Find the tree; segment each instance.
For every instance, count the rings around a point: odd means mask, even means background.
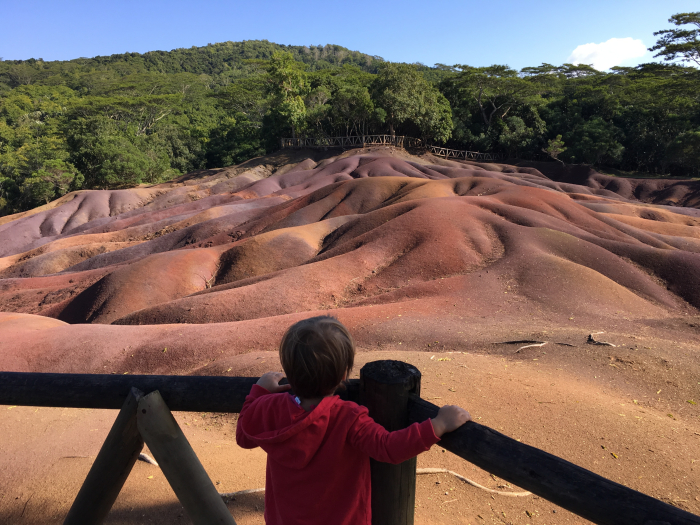
[[[427,84],[427,88],[422,91],[419,98],[418,112],[414,120],[420,129],[421,137],[426,143],[437,141],[444,144],[451,136],[453,126],[452,117],[452,113],[448,100],[437,89]]]
[[[700,12],[691,12],[689,13],[681,13],[673,15],[668,21],[679,27],[686,25],[696,26],[695,29],[672,29],[662,30],[654,33],[655,36],[662,35],[657,41],[656,45],[650,48],[649,51],[659,51],[654,57],[662,56],[665,61],[671,62],[679,59],[685,62],[692,62],[700,67]]]
[[[475,101],[487,132],[494,123],[494,118],[503,121],[511,110],[517,106],[525,103],[528,98],[537,94],[536,85],[520,77],[517,71],[502,65],[494,65],[489,67],[477,68],[462,65],[455,68],[461,69],[461,73],[448,81],[454,84],[460,95],[467,97]]]
[[[693,174],[694,175],[700,174],[700,130],[685,132],[675,139],[669,148],[668,155],[668,159],[671,166],[671,173],[676,172],[687,175]]]
[[[545,104],[541,94],[554,89],[563,81],[563,75],[551,73],[554,66],[544,64],[539,68],[535,68],[526,76],[522,76],[516,71],[506,66],[496,65],[484,68],[476,68],[464,65],[454,67],[461,72],[440,82],[440,88],[451,105],[455,126],[453,147],[457,147],[482,151],[504,151],[510,156],[538,148],[540,139],[547,127],[539,114],[539,108]]]
[[[504,126],[499,137],[499,143],[505,150],[509,158],[516,158],[520,152],[528,148],[535,137],[535,131],[531,128],[527,126],[523,119],[518,116],[513,115],[506,118],[504,122]]]
[[[69,191],[79,189],[82,185],[84,178],[72,164],[56,159],[54,160],[46,161],[42,167],[37,171],[32,173],[31,176],[25,179],[20,188],[27,203],[28,207],[32,207],[43,204],[47,204],[56,198],[65,195]]]
[[[365,128],[366,124],[372,117],[375,108],[367,87],[362,85],[347,84],[341,86],[334,94],[330,102],[333,120],[336,126],[343,128],[346,136],[350,135],[353,131],[357,134],[365,134]]]
[[[182,104],[182,95],[174,95],[117,96],[111,97],[91,97],[79,101],[74,104],[73,113],[80,117],[103,116],[121,124],[124,130],[131,127],[136,135],[143,135],[152,132],[157,124],[173,112],[175,108]]]
[[[267,74],[259,74],[238,80],[220,91],[209,95],[216,99],[219,107],[231,115],[238,115],[242,116],[251,123],[255,123],[260,128],[264,115],[268,112],[271,102],[268,98],[268,78]]]
[[[250,77],[239,79],[221,90],[209,95],[217,101],[217,124],[205,135],[207,166],[217,167],[235,164],[256,156],[263,155],[266,151],[263,142],[263,123],[272,103],[272,99],[268,92],[268,73],[258,73]],[[270,138],[271,149],[279,144],[279,138],[276,134]]]
[[[39,75],[38,71],[34,68],[26,64],[20,64],[9,68],[8,75],[11,81],[15,86],[28,85],[32,84],[36,80]]]
[[[267,72],[269,76],[268,85],[268,91],[273,99],[273,109],[278,119],[287,124],[291,130],[292,137],[296,137],[296,131],[303,125],[306,115],[306,107],[302,97],[307,91],[307,80],[303,63],[295,62],[291,53],[283,52],[275,52],[270,60]]]
[[[447,101],[437,88],[430,84],[414,65],[386,63],[380,66],[379,72],[372,85],[372,98],[376,107],[382,109],[391,135],[395,136],[396,127],[406,122],[411,122],[417,126],[424,138],[434,138],[443,142],[451,136],[452,125],[451,112]]]
[[[382,65],[374,82],[372,96],[376,105],[384,110],[386,114],[386,120],[391,135],[395,137],[395,127],[410,119],[414,118],[418,113],[418,93],[421,81],[425,82],[415,67],[405,64],[386,63]]]
[[[156,183],[167,177],[178,174],[171,166],[167,151],[159,141],[158,134],[146,137],[122,132],[115,122],[104,117],[92,117],[73,121],[67,131],[68,143],[71,149],[71,161],[85,177],[85,182],[88,187],[102,189],[127,187],[143,183]]]
[[[542,148],[542,151],[556,161],[560,162],[561,164],[565,164],[557,157],[561,154],[567,150],[562,139],[562,135],[560,134],[553,139],[550,139],[548,142],[547,148]]]
[[[622,137],[622,132],[613,123],[605,121],[601,116],[595,116],[575,128],[568,136],[569,142],[574,145],[568,149],[572,160],[593,165],[599,165],[604,162],[610,164],[620,160],[625,148],[619,141]]]

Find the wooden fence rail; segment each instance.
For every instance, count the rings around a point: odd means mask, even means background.
[[[607,525],[700,525],[700,517],[614,482],[551,454],[524,444],[472,421],[441,439],[440,446],[487,471],[552,502],[597,524]],[[246,396],[258,378],[191,376],[54,374],[0,372],[0,405],[13,405],[121,409],[133,387],[144,392],[159,391],[168,407],[174,411],[239,412]],[[435,417],[439,407],[420,398],[420,373],[408,364],[393,361],[383,361],[366,364],[361,373],[362,381],[351,380],[346,387],[337,392],[344,398],[368,405],[379,421],[394,427]],[[394,479],[399,471],[404,478],[413,472],[414,480],[404,479],[407,489],[402,496],[402,505],[406,507],[401,523],[413,523],[411,486],[415,487],[415,466],[407,468],[401,464],[395,470],[377,471],[382,479]],[[396,508],[395,498],[375,498],[388,501]],[[378,482],[373,488],[383,493],[384,487]],[[397,414],[391,415],[392,406],[397,406]],[[393,519],[389,524],[400,523]]]
[[[696,525],[700,523],[700,517],[614,482],[558,457],[531,446],[523,444],[488,427],[472,422],[443,437],[440,446],[487,471],[599,525]],[[413,395],[409,407],[409,418],[412,423],[436,416],[438,407]]]
[[[406,148],[424,147],[433,154],[447,158],[489,161],[503,160],[505,156],[501,154],[476,152],[472,151],[451,149],[437,146],[424,144],[421,139],[403,136],[381,135],[361,135],[357,136],[311,138],[304,137],[300,138],[281,138],[281,148],[358,148],[373,145],[389,145]]]
[[[456,150],[432,145],[426,146],[430,152],[438,156],[442,156],[448,159],[451,158],[457,159],[462,158],[466,160],[476,160],[491,161],[502,160],[506,157],[502,154],[476,152],[464,150]]]
[[[177,411],[224,412],[239,412],[247,395],[258,378],[238,377],[142,375],[112,375],[33,373],[0,372],[0,404],[11,405],[105,409],[121,409],[125,399],[133,387],[147,394],[158,389],[171,410]]]
[[[360,147],[364,147],[372,145],[390,145],[403,148],[408,147],[418,147],[422,145],[421,139],[403,136],[381,135],[360,135],[356,136],[334,137],[327,137],[311,138],[307,137],[295,138],[281,138],[281,148],[322,148],[337,147],[341,148]]]

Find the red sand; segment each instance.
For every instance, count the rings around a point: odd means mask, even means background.
[[[526,360],[520,382],[543,358],[569,368],[569,379],[596,397],[593,407],[631,396],[648,397],[648,409],[685,429],[676,444],[700,451],[700,370],[697,347],[700,330],[700,214],[700,186],[698,182],[618,179],[580,167],[563,168],[554,163],[518,166],[451,161],[382,148],[346,152],[336,157],[320,152],[283,152],[235,167],[186,175],[171,183],[128,190],[77,192],[32,212],[0,219],[0,313],[0,367],[5,370],[108,373],[251,374],[246,356],[274,350],[284,329],[295,320],[321,313],[336,315],[351,328],[361,351],[410,351],[413,357],[447,350],[489,355],[490,362]],[[678,503],[699,514],[700,479],[696,464],[689,462],[640,489],[657,494],[675,476],[685,475],[692,498],[676,496]],[[545,449],[550,433],[575,434],[568,421],[547,420],[534,429],[530,442]],[[518,339],[547,340],[548,346],[515,354],[517,346],[494,343]],[[618,347],[587,346],[588,333],[606,331],[599,337]],[[531,408],[506,388],[515,415]],[[4,460],[0,494],[7,493],[12,461]],[[631,485],[635,466],[631,462],[617,479]],[[598,390],[598,375],[615,378],[608,390]],[[503,396],[503,386],[483,384],[489,396]],[[649,435],[630,430],[631,441],[647,442]],[[574,454],[575,460],[595,470],[595,465]],[[11,428],[9,420],[0,416],[0,428]],[[532,388],[547,397],[545,383]],[[566,439],[555,452],[566,456]],[[469,408],[474,397],[459,400]],[[460,381],[472,381],[459,370]]]

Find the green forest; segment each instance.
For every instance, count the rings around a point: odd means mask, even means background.
[[[388,133],[411,136],[452,148],[505,154],[508,158],[584,164],[652,175],[695,177],[700,171],[700,13],[680,13],[668,20],[673,27],[655,33],[657,62],[602,72],[585,65],[543,65],[516,70],[504,65],[481,67],[390,63],[381,58],[335,46],[284,46],[265,41],[226,42],[191,48],[59,61],[37,59],[0,61],[0,216],[31,209],[77,189],[116,188],[155,183],[198,169],[231,165],[278,149],[280,137],[312,137]]]

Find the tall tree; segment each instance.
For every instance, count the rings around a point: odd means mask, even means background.
[[[307,91],[307,77],[304,64],[295,61],[291,53],[285,52],[275,52],[270,60],[267,72],[269,76],[268,85],[269,92],[272,96],[274,101],[272,107],[278,118],[289,126],[293,137],[296,137],[296,132],[304,123],[306,116],[306,108],[303,98]]]
[[[452,121],[448,102],[438,89],[428,82],[415,65],[386,63],[381,65],[372,86],[372,97],[376,106],[384,111],[390,134],[394,137],[397,126],[407,122],[413,123],[425,138],[434,138],[441,141],[445,141],[450,137],[452,128]]]
[[[389,127],[390,134],[394,136],[396,126],[416,116],[418,112],[418,92],[421,81],[425,82],[415,67],[405,64],[386,63],[382,65],[373,85],[373,98],[378,106],[386,112],[386,122]]]
[[[503,65],[495,65],[487,67],[477,68],[461,65],[455,67],[461,70],[460,74],[447,81],[454,84],[462,96],[470,98],[476,103],[484,125],[487,131],[494,123],[494,119],[502,121],[515,107],[526,103],[528,98],[536,95],[538,91],[536,85],[520,77],[517,71]]]
[[[657,42],[649,51],[659,51],[654,57],[662,57],[666,61],[674,61],[677,59],[700,66],[700,12],[684,13],[675,14],[668,20],[677,27],[689,25],[696,27],[693,29],[672,29],[662,30],[654,33],[655,36],[661,35]]]

